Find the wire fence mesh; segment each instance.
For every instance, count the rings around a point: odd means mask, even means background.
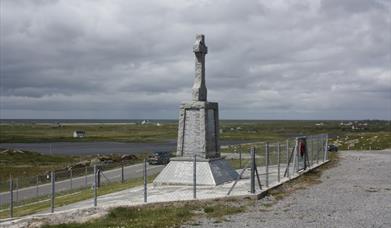
[[[102,203],[106,204],[116,198],[105,198],[108,193],[119,192],[116,200],[135,204],[149,202],[173,201],[197,199],[210,196],[221,196],[233,194],[243,191],[239,194],[254,193],[297,175],[302,171],[328,160],[327,141],[327,135],[323,134],[304,137],[291,138],[283,141],[250,143],[246,144],[229,146],[222,149],[222,155],[240,176],[233,183],[223,183],[221,187],[211,186],[205,182],[205,176],[210,175],[210,169],[202,159],[198,157],[190,158],[183,162],[188,176],[178,180],[178,185],[157,185],[152,182],[165,165],[150,165],[146,159],[143,163],[130,165],[126,163],[119,164],[104,163],[83,167],[79,167],[51,172],[37,176],[12,178],[0,181],[0,219],[40,212],[51,212],[65,208],[70,204],[84,200],[91,206],[96,206]],[[219,190],[223,195],[218,195]]]
[[[242,174],[241,179],[249,178],[253,181],[259,182],[258,184],[250,183],[250,190],[249,191],[253,193],[258,190],[261,190],[262,186],[269,187],[281,182],[285,178],[290,178],[297,175],[299,173],[325,161],[328,160],[327,141],[329,137],[325,134],[291,138],[284,141],[255,143],[246,145],[247,148],[250,148],[246,152],[246,156],[241,156],[242,160],[238,162],[235,161],[233,164],[242,163],[247,163],[237,171]],[[251,161],[251,150],[255,152]],[[230,188],[229,194],[235,190]]]

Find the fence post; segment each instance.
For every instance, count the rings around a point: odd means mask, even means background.
[[[240,167],[239,167],[241,170],[242,166],[242,149],[240,145],[239,146],[238,150],[239,148],[239,161],[240,159],[239,163]]]
[[[1,197],[1,193],[0,196],[0,208],[3,200],[3,198]],[[2,186],[1,179],[0,180],[0,186]],[[4,182],[4,184],[6,183],[8,182]]]
[[[37,174],[36,179],[36,197],[40,196],[39,195],[39,177]]]
[[[102,167],[101,164],[98,168],[97,166],[97,175],[96,173],[97,179],[97,187],[98,189],[101,185],[101,171]]]
[[[296,171],[295,169],[296,173],[300,170],[300,162],[299,158],[300,160],[300,155],[299,150],[300,152],[299,144],[299,140],[297,137],[296,139],[295,145],[296,149],[295,147],[296,151],[295,149],[296,153],[296,162],[297,168]]]
[[[196,159],[196,155],[194,155],[193,162],[193,199],[196,199],[196,175],[197,177],[196,172],[196,163],[197,163]]]
[[[313,148],[314,150],[313,145],[314,138],[315,137],[311,136],[311,164],[310,165],[312,166],[314,162],[313,153]]]
[[[320,138],[318,135],[317,140],[317,165],[319,162],[319,156],[320,142]]]
[[[85,166],[85,187],[87,187],[88,181],[88,168],[89,167]]]
[[[323,162],[329,158],[327,158],[328,152],[328,136],[326,133],[325,138],[325,142],[324,151]]]
[[[17,177],[16,180],[16,202],[20,201],[19,200],[19,177]]]
[[[265,157],[266,161],[265,159],[266,169],[266,187],[269,187],[269,144],[270,143],[266,142],[265,151]]]
[[[122,161],[121,164],[121,183],[124,183],[124,166]]]
[[[55,202],[54,203],[55,199],[55,172],[53,171],[51,171],[51,213],[53,213],[54,212]]]
[[[71,167],[70,172],[70,189],[73,190],[73,171]]]
[[[286,155],[287,159],[287,177],[290,178],[289,165],[289,155],[290,157],[289,152],[289,139],[287,139],[286,142],[286,153],[287,157]]]
[[[94,165],[94,182],[93,186],[94,196],[94,207],[98,206],[97,205],[97,167],[98,166]]]
[[[10,177],[10,182],[9,180],[10,186],[9,185],[10,190],[10,217],[13,218],[13,180],[11,175]]]
[[[250,193],[254,194],[255,192],[255,167],[256,169],[255,164],[255,154],[254,147],[250,147],[251,164],[251,168],[250,179],[251,183],[250,181]]]
[[[147,159],[144,159],[144,167],[143,171],[144,181],[144,201],[146,204],[147,200]]]
[[[278,184],[280,181],[280,143],[278,143],[277,146],[277,153],[278,167],[277,166],[278,170],[278,175],[277,180],[278,178]]]

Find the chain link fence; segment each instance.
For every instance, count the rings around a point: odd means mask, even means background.
[[[20,177],[14,178],[11,177],[7,180],[0,180],[0,219],[17,217],[38,212],[52,212],[56,209],[72,203],[84,200],[89,200],[96,205],[96,199],[98,196],[138,186],[143,184],[144,174],[144,164],[131,164],[124,162],[119,165],[117,164],[96,164],[96,165],[49,172],[44,175]],[[161,166],[156,166],[151,168],[149,173],[150,177],[145,179],[148,181],[164,168]]]
[[[328,138],[327,134],[320,134],[318,135],[304,136],[271,143],[267,142],[251,144],[247,145],[244,151],[242,146],[237,146],[233,153],[239,153],[240,162],[233,159],[230,160],[234,167],[238,164],[247,164],[238,170],[240,174],[240,179],[244,179],[248,178],[251,180],[250,187],[250,192],[254,193],[258,190],[262,190],[262,187],[269,187],[278,184],[284,179],[293,177],[298,175],[302,172],[328,160],[328,149],[327,151]],[[228,195],[235,189],[232,187]]]
[[[227,183],[216,183],[218,186],[209,186],[207,177],[211,169],[205,167],[205,163],[202,158],[194,157],[183,162],[184,167],[189,175],[178,180],[178,185],[155,186],[152,182],[158,173],[163,169],[165,165],[149,165],[147,160],[139,164],[130,165],[124,164],[118,168],[114,168],[114,164],[101,164],[47,173],[41,176],[12,178],[0,182],[1,189],[0,198],[0,219],[11,218],[39,212],[51,212],[66,209],[68,205],[78,202],[88,206],[106,205],[113,201],[131,204],[140,204],[148,202],[176,201],[220,197],[238,194],[254,194],[300,174],[304,171],[328,160],[328,153],[327,148],[328,138],[325,134],[292,138],[282,141],[252,143],[225,147],[222,154],[239,175],[235,181]],[[106,195],[113,192],[110,197]]]

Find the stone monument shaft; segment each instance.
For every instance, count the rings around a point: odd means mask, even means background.
[[[193,46],[193,51],[195,55],[195,77],[192,89],[192,102],[183,103],[180,108],[180,112],[178,129],[178,133],[177,156],[190,157],[197,155],[204,158],[216,158],[220,157],[219,150],[218,136],[219,132],[218,119],[218,104],[215,102],[207,102],[207,90],[205,80],[205,56],[208,51],[205,41],[204,35],[200,34],[196,36],[196,40]]]
[[[207,53],[207,47],[205,44],[204,35],[196,35],[196,40],[193,46],[193,51],[195,54],[195,77],[194,84],[192,90],[192,95],[193,101],[207,101],[207,91],[205,83],[205,56]]]
[[[205,56],[208,50],[205,44],[204,35],[196,35],[196,41],[193,46],[193,51],[195,55],[195,75],[194,84],[192,88],[192,101],[181,104],[179,112],[178,129],[177,157],[172,158],[170,162],[156,178],[153,183],[157,185],[162,184],[181,184],[190,185],[194,184],[193,180],[193,167],[194,157],[197,157],[196,169],[197,181],[196,185],[208,185],[215,186],[226,182],[238,179],[238,174],[220,154],[219,149],[219,123],[218,102],[207,102],[207,91],[205,83]]]

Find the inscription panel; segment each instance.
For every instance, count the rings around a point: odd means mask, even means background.
[[[202,150],[201,129],[201,123],[200,125],[201,119],[200,110],[198,109],[189,109],[185,111],[184,137],[183,148],[183,152],[184,156],[192,156],[197,153],[200,153]]]

